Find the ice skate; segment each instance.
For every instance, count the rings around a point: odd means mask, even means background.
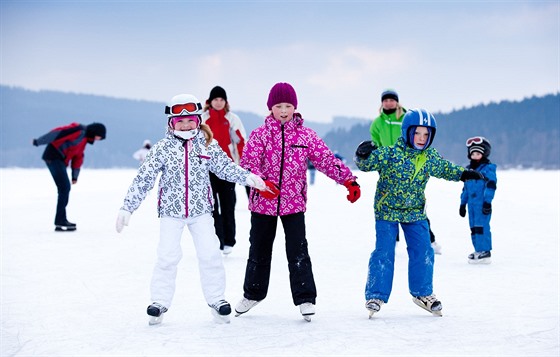
[[[442,305],[440,301],[436,297],[433,293],[432,295],[419,297],[413,297],[413,302],[420,307],[425,310],[431,313],[435,316],[442,316]]]
[[[369,318],[371,319],[375,313],[379,311],[381,307],[384,303],[385,302],[379,299],[370,299],[368,301],[367,299],[365,306],[366,308],[369,312]]]
[[[221,323],[229,323],[230,321],[229,315],[231,314],[231,306],[227,301],[223,300],[220,300],[212,304],[208,304],[211,309],[211,310],[216,322]]]
[[[159,303],[155,302],[148,306],[147,310],[147,314],[150,316],[149,325],[156,325],[161,323],[163,319],[164,313],[168,311],[168,309],[164,306]]]
[[[315,314],[315,305],[309,302],[307,302],[299,305],[300,311],[304,319],[305,320],[309,322],[311,321],[311,316]]]
[[[55,231],[59,232],[63,232],[74,231],[77,229],[77,225],[74,223],[67,221],[63,222],[59,223],[61,224],[55,224]]]
[[[477,252],[471,253],[468,257],[468,263],[471,264],[490,264],[491,262],[491,252],[489,251],[480,251],[482,252]]]
[[[434,254],[441,255],[442,253],[442,246],[435,241],[431,243],[431,247],[433,248],[434,252]]]
[[[260,301],[243,298],[236,306],[235,308],[236,314],[235,316],[239,316],[247,312],[252,308],[259,303],[260,303]]]
[[[232,249],[234,247],[226,245],[225,245],[223,248],[222,254],[225,256],[229,255],[230,253],[231,255]]]

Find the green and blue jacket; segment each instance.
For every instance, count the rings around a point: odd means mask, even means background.
[[[426,219],[425,206],[426,201],[425,194],[425,189],[430,177],[434,177],[452,181],[459,181],[464,168],[442,158],[436,149],[430,147],[424,150],[419,150],[407,147],[404,140],[401,136],[393,146],[381,147],[373,151],[369,157],[365,159],[355,158],[356,165],[362,172],[379,171],[379,176],[374,203],[376,220],[382,220],[407,223]]]

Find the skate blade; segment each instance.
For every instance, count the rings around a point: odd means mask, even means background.
[[[55,229],[56,232],[69,232],[76,231],[76,227],[68,227],[56,226]]]
[[[422,302],[414,298],[413,297],[413,302],[424,310],[430,313],[435,316],[442,317],[442,310],[436,310],[436,311],[428,309]]]
[[[311,322],[311,319],[312,315],[302,315],[303,319],[308,322]]]
[[[211,311],[215,322],[219,324],[228,324],[230,323],[230,319],[229,315],[221,315],[216,311],[213,308]]]
[[[164,315],[162,314],[159,316],[150,316],[149,323],[151,326],[160,324],[162,322],[163,318]]]
[[[468,263],[471,264],[475,265],[486,264],[490,264],[491,262],[491,258],[484,258],[482,259],[468,259]]]

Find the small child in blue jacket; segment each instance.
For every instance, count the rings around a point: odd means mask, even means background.
[[[460,206],[459,213],[461,217],[465,217],[468,204],[469,223],[471,231],[471,237],[475,252],[468,256],[468,262],[471,264],[487,264],[491,263],[492,238],[491,237],[490,222],[492,210],[492,201],[494,197],[497,186],[496,165],[490,162],[488,158],[491,151],[491,144],[486,138],[479,136],[467,139],[466,143],[470,164],[468,168],[479,172],[486,178],[477,180],[465,181],[460,200]]]

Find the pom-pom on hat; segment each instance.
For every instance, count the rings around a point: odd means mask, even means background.
[[[219,86],[215,86],[210,92],[209,97],[207,101],[207,103],[210,103],[213,99],[217,98],[221,98],[225,100],[227,103],[227,96],[226,92],[223,88]]]
[[[399,100],[397,92],[393,90],[385,90],[381,95],[381,100],[383,103],[383,100],[388,99],[393,99],[398,102],[399,102]]]
[[[268,98],[267,105],[269,110],[271,110],[273,106],[279,103],[289,103],[293,105],[297,110],[297,103],[298,105],[297,97],[296,93],[293,87],[288,83],[284,83],[276,83],[271,89]]]

